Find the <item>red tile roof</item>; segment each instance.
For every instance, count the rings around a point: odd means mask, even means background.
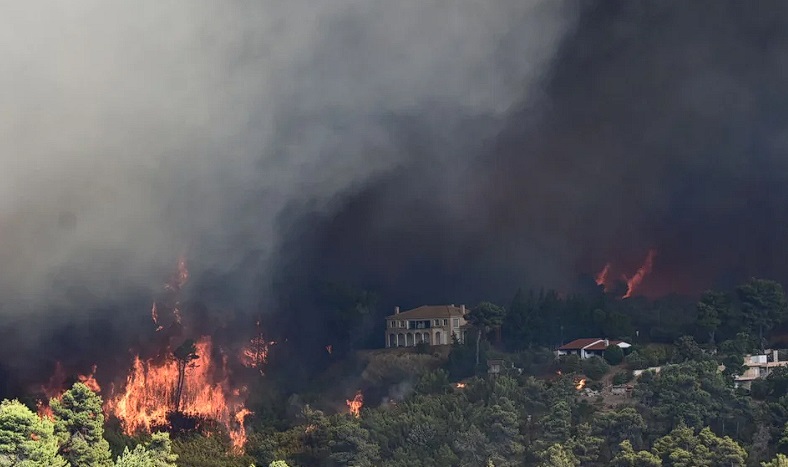
[[[605,344],[605,339],[599,338],[583,338],[581,339],[577,339],[559,347],[559,350],[605,350],[607,346]],[[621,343],[624,341],[610,339],[608,341],[609,345],[616,345]]]

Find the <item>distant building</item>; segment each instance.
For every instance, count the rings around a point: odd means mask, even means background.
[[[430,345],[443,345],[452,343],[452,335],[459,341],[464,343],[467,324],[465,317],[468,311],[464,305],[457,306],[451,305],[442,305],[438,306],[422,306],[401,313],[399,307],[395,307],[395,313],[386,317],[385,344],[387,348],[394,347],[408,347],[423,343]]]
[[[774,349],[771,354],[755,355],[745,355],[743,364],[747,367],[743,374],[736,376],[734,380],[734,386],[737,388],[742,387],[750,390],[752,381],[765,378],[777,367],[788,366],[788,361],[780,361],[778,351]]]
[[[593,356],[603,356],[605,349],[612,344],[624,349],[631,347],[631,344],[618,340],[613,340],[597,338],[584,338],[577,339],[559,347],[557,350],[557,356],[570,355],[578,355],[582,360]]]

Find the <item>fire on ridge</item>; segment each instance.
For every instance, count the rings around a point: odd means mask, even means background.
[[[650,249],[647,254],[642,264],[632,276],[628,276],[625,274],[621,274],[621,279],[626,285],[626,291],[620,298],[630,298],[637,292],[644,280],[651,272],[653,268],[653,264],[656,253],[656,249]],[[604,288],[605,292],[610,292],[613,286],[614,282],[611,277],[612,267],[612,263],[608,262],[604,266],[595,276],[595,281],[597,285]]]

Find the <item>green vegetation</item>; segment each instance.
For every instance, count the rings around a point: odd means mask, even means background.
[[[468,342],[455,341],[449,346],[353,351],[353,347],[367,337],[359,335],[344,346],[307,392],[289,393],[274,373],[262,376],[250,390],[249,435],[244,455],[231,450],[228,436],[213,425],[129,438],[121,433],[116,420],[104,420],[100,397],[79,382],[51,404],[54,420],[43,419],[17,400],[0,403],[0,466],[226,467],[373,466],[666,466],[785,466],[788,460],[788,367],[773,368],[767,377],[754,381],[750,390],[734,388],[734,376],[744,373],[743,355],[779,342],[785,330],[786,302],[782,287],[773,282],[753,279],[729,292],[706,292],[695,304],[676,300],[651,302],[640,299],[621,300],[607,295],[562,298],[553,292],[517,292],[508,310],[486,302],[470,310]],[[551,349],[562,341],[599,336],[628,340],[632,348],[607,347],[603,357],[583,359],[573,355],[556,359]],[[333,308],[345,310],[339,319],[344,324],[373,313],[375,295],[353,289],[349,300],[336,299]],[[361,386],[367,402],[358,418],[348,414],[343,402]],[[186,369],[195,350],[190,346],[175,351]],[[501,374],[487,375],[486,359],[502,360]],[[660,367],[635,377],[632,371]]]

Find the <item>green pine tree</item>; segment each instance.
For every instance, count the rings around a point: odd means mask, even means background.
[[[104,420],[101,398],[82,383],[76,383],[73,387],[64,393],[60,400],[52,399],[50,404],[55,417],[54,433],[61,441],[60,453],[73,467],[109,467],[113,465],[108,442],[103,437],[103,428]]]
[[[58,441],[54,434],[54,424],[47,419],[41,419],[29,409],[18,401],[3,400],[0,404],[0,466],[39,467],[62,467],[66,465],[66,461],[58,455]]]

